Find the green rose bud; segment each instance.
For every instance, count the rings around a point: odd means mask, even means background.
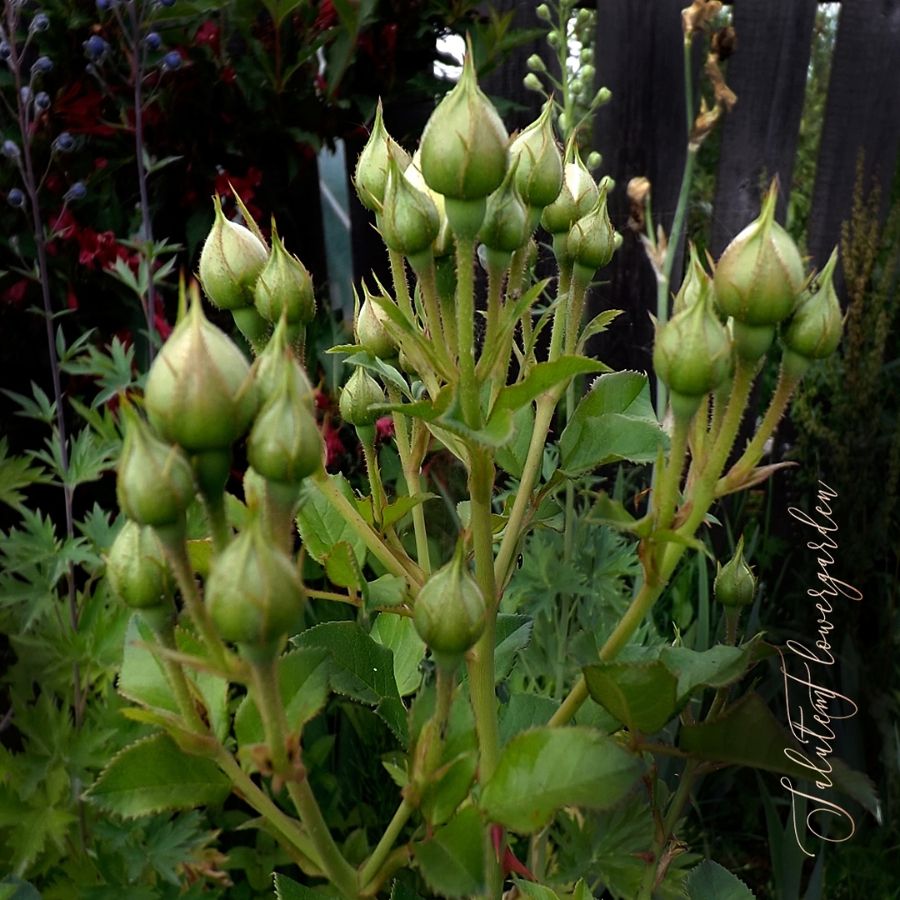
[[[259,356],[254,364],[252,372],[260,402],[264,403],[271,399],[279,390],[287,372],[293,384],[292,393],[312,412],[315,405],[315,401],[313,388],[303,367],[299,362],[291,346],[289,336],[289,327],[286,318],[282,315],[265,349]]]
[[[515,138],[510,147],[510,159],[516,165],[515,184],[525,204],[532,208],[541,209],[549,205],[559,196],[563,180],[563,160],[554,136],[552,121],[552,100],[544,104],[541,115]]]
[[[448,255],[454,250],[453,238],[446,212],[445,198],[440,194],[434,191],[427,185],[421,172],[421,160],[420,151],[417,150],[412,159],[411,163],[404,171],[404,176],[413,187],[425,194],[431,199],[437,210],[440,223],[438,234],[431,246],[431,252],[435,259]]]
[[[371,211],[379,213],[383,205],[388,173],[388,163],[389,155],[392,151],[401,168],[405,169],[409,163],[409,156],[389,134],[384,126],[382,104],[379,98],[374,122],[369,138],[358,159],[353,179],[353,183],[361,203]]]
[[[563,185],[557,198],[544,209],[540,223],[550,234],[555,235],[568,232],[576,221],[589,213],[597,203],[599,195],[599,188],[570,141],[569,153],[573,156],[573,161],[567,162],[564,168]]]
[[[517,190],[515,176],[517,161],[513,161],[500,187],[488,198],[485,215],[477,238],[490,250],[502,254],[511,254],[525,244],[529,237],[528,220],[528,212]]]
[[[582,268],[589,271],[588,278],[597,270],[609,264],[615,251],[621,244],[622,238],[615,230],[609,218],[607,206],[607,193],[612,181],[608,178],[604,178],[601,183],[596,204],[589,213],[576,221],[569,232],[567,244],[568,255]]]
[[[457,84],[438,105],[426,124],[421,141],[422,172],[426,182],[432,189],[448,198],[465,201],[485,198],[500,186],[507,171],[507,132],[494,107],[478,86],[471,51],[466,54],[462,74]]]
[[[190,463],[181,449],[162,442],[153,434],[148,426],[127,404],[122,404],[122,413],[126,428],[122,449],[117,468],[117,495],[120,506],[128,517],[141,525],[163,527],[180,523],[195,494],[195,486]]]
[[[310,274],[301,261],[286,250],[273,221],[272,228],[272,247],[265,266],[259,275],[254,292],[254,302],[259,313],[270,322],[277,322],[284,313],[290,325],[305,325],[314,318],[316,307],[313,284]]]
[[[776,187],[773,183],[766,197],[759,217],[739,233],[726,248],[719,261],[714,274],[716,301],[720,309],[739,323],[753,327],[777,325],[794,311],[804,280],[804,270],[801,258],[793,239],[774,219],[777,196]]]
[[[673,316],[692,306],[698,300],[705,285],[712,285],[712,280],[704,268],[697,254],[695,246],[691,243],[690,248],[690,257],[686,272],[680,288],[673,301]]]
[[[296,383],[289,369],[284,369],[281,387],[268,399],[256,419],[249,435],[247,449],[249,462],[256,471],[271,481],[298,485],[302,480],[320,469],[323,464],[324,443],[313,414],[297,391]]]
[[[396,343],[389,333],[385,326],[386,317],[379,305],[372,300],[368,290],[364,284],[365,298],[359,310],[355,328],[359,345],[372,356],[381,359],[391,359],[397,356],[398,348]]]
[[[441,223],[437,208],[429,195],[415,188],[411,182],[404,174],[395,158],[390,155],[387,184],[384,196],[384,205],[380,219],[380,231],[387,247],[408,257],[417,255],[429,249],[439,235]]]
[[[372,426],[381,414],[379,410],[372,408],[377,404],[382,404],[387,401],[383,389],[367,371],[361,367],[357,367],[344,386],[339,401],[339,408],[342,419],[346,422],[357,427]]]
[[[414,613],[414,625],[419,635],[431,649],[439,665],[449,668],[457,666],[464,653],[474,645],[485,629],[486,603],[480,587],[467,570],[460,543],[452,560],[446,565],[432,574],[421,589],[416,599]]]
[[[174,579],[155,531],[151,528],[130,520],[124,525],[111,545],[106,562],[108,582],[113,593],[129,607],[137,609],[148,609],[161,606],[171,606],[174,593]]]
[[[752,605],[756,590],[756,579],[743,557],[743,537],[741,537],[736,548],[734,556],[724,567],[718,564],[718,572],[714,582],[714,593],[716,600],[728,607],[739,607]]]
[[[732,363],[732,347],[727,330],[718,319],[712,308],[711,290],[708,284],[704,284],[697,299],[692,305],[675,316],[657,331],[653,357],[654,367],[658,376],[669,388],[672,394],[672,403],[674,414],[689,417],[696,409],[702,397],[719,386],[729,376]]]
[[[194,288],[190,310],[177,326],[156,357],[148,375],[145,392],[145,402],[150,421],[164,439],[180,445],[190,452],[227,449],[245,433],[255,414],[258,400],[248,362],[237,346],[205,317],[198,294]]]
[[[305,594],[293,560],[272,542],[256,517],[214,561],[206,584],[205,601],[214,625],[223,639],[240,645],[255,653],[274,654],[285,636],[301,626]]]
[[[793,316],[786,324],[782,333],[782,342],[786,348],[799,356],[812,360],[827,358],[836,350],[842,335],[843,325],[840,304],[833,283],[833,275],[839,254],[835,248],[824,268],[811,287],[802,294],[799,305]]]
[[[219,308],[233,310],[252,305],[253,299],[253,289],[259,275],[266,263],[267,253],[265,245],[247,228],[225,218],[218,195],[214,199],[214,224],[202,248],[199,265],[199,277],[204,291],[211,302]]]

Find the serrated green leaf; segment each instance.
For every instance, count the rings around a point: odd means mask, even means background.
[[[294,638],[297,647],[320,647],[329,653],[333,664],[330,681],[334,690],[367,705],[373,706],[376,712],[403,743],[407,740],[406,710],[400,698],[394,674],[392,652],[374,640],[354,622],[328,622],[313,627]]]
[[[437,830],[430,840],[414,844],[413,849],[414,857],[425,880],[438,896],[450,898],[463,897],[484,893],[485,888],[485,846],[482,823],[475,807],[469,807],[460,813],[445,826]]]
[[[333,545],[324,558],[324,566],[326,575],[334,585],[365,593],[367,585],[352,546],[347,542],[342,540]]]
[[[324,565],[327,558],[336,544],[344,541],[351,546],[358,563],[362,567],[365,557],[365,542],[352,528],[332,505],[318,487],[313,479],[305,479],[297,516],[298,527],[307,552],[318,562]],[[354,493],[343,475],[328,475],[329,479],[333,481],[344,495],[351,503],[355,502]]]
[[[490,819],[520,833],[532,833],[550,822],[555,812],[563,806],[578,806],[600,810],[615,805],[628,793],[639,776],[640,768],[636,759],[613,740],[597,731],[581,727],[563,729],[539,728],[516,735],[503,749],[495,772],[484,787],[481,798],[481,807]]]
[[[501,409],[516,410],[557,385],[567,382],[576,375],[598,372],[605,367],[596,360],[578,356],[564,356],[551,362],[543,362],[536,364],[522,381],[502,389],[497,398],[495,410]]]
[[[656,420],[650,400],[647,376],[636,372],[624,371],[601,375],[594,383],[590,391],[582,398],[560,438],[560,454],[561,468],[571,474],[583,472],[614,461],[627,460],[640,463],[655,461],[659,447],[667,446],[667,438]]]
[[[133,702],[155,709],[159,709],[174,713],[178,713],[178,707],[167,678],[162,662],[149,648],[156,640],[152,630],[144,623],[139,614],[134,614],[128,624],[125,637],[122,666],[119,674],[117,686],[120,694]]]
[[[554,891],[548,887],[531,881],[527,881],[519,878],[515,878],[514,882],[521,896],[531,898],[534,900],[560,900],[559,895]]]
[[[402,577],[386,573],[368,584],[367,609],[375,609],[381,607],[391,607],[400,605],[407,600],[407,588],[406,581]]]
[[[10,456],[7,437],[0,437],[0,502],[19,510],[25,497],[21,490],[34,484],[46,483],[47,479],[44,468],[33,464],[33,458],[23,456]]]
[[[279,686],[285,712],[286,723],[292,733],[298,733],[306,722],[313,718],[325,704],[328,694],[329,657],[326,650],[319,648],[309,648],[290,651],[279,658]],[[241,747],[264,742],[264,729],[258,709],[252,697],[248,694],[241,702],[235,715],[235,735]]]
[[[651,734],[659,730],[676,714],[678,707],[677,687],[679,679],[659,661],[645,663],[613,661],[587,665],[583,670],[590,695],[630,730]]]
[[[401,697],[414,693],[418,688],[422,678],[420,665],[425,656],[426,648],[425,644],[419,636],[410,617],[387,613],[378,615],[370,635],[379,643],[389,649],[393,653],[394,673],[399,693]]]
[[[467,751],[445,763],[433,774],[432,779],[422,794],[420,808],[426,821],[433,827],[447,822],[468,794],[477,772],[478,756],[475,751]]]
[[[755,900],[755,895],[739,878],[714,861],[707,859],[691,870],[686,883],[687,895],[690,900]]]
[[[395,881],[391,891],[390,900],[425,900],[418,893],[399,881]]]
[[[515,662],[516,655],[526,648],[530,642],[533,629],[533,620],[528,616],[502,613],[497,617],[496,632],[495,669],[495,681],[500,681],[507,677]]]
[[[364,368],[381,378],[385,383],[397,388],[404,396],[412,400],[413,396],[408,383],[401,373],[394,367],[362,350],[358,351],[344,360],[345,364]]]
[[[420,493],[412,497],[408,496],[402,496],[397,498],[392,502],[387,505],[383,511],[382,520],[383,527],[387,527],[395,524],[415,508],[415,507],[435,498],[437,495],[430,493]]]
[[[618,309],[610,309],[602,312],[589,321],[583,330],[579,338],[579,348],[583,347],[587,340],[599,333],[605,332],[610,324],[625,311]]]
[[[499,729],[500,741],[503,746],[517,734],[532,728],[545,725],[558,708],[560,704],[551,698],[537,694],[527,693],[512,694],[508,702],[500,708]]]
[[[678,678],[678,696],[680,702],[700,686],[716,688],[723,687],[740,679],[755,660],[755,646],[760,641],[758,637],[738,647],[723,645],[717,645],[705,651],[695,651],[685,647],[664,647],[660,654],[660,662]]]
[[[273,878],[274,882],[275,895],[278,900],[338,900],[338,895],[317,890],[313,890],[280,873],[275,873]]]
[[[85,794],[85,798],[106,811],[125,817],[135,817],[165,810],[189,809],[200,806],[221,804],[230,792],[230,782],[211,759],[185,754],[166,734],[158,734],[134,743],[113,757],[98,778]]]

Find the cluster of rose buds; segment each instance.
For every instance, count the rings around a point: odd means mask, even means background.
[[[815,281],[806,277],[799,251],[790,235],[775,221],[776,187],[773,183],[758,218],[741,231],[726,248],[710,277],[693,251],[684,282],[675,298],[673,318],[658,330],[654,350],[654,365],[657,375],[671,390],[673,413],[691,417],[705,395],[726,385],[733,372],[736,359],[755,365],[765,356],[780,328],[784,370],[798,378],[813,360],[826,358],[837,348],[842,332],[841,309],[832,281],[837,260],[836,251]]]
[[[148,374],[144,398],[146,420],[126,403],[124,444],[118,471],[118,500],[129,521],[109,552],[112,588],[132,607],[172,609],[171,579],[165,573],[166,556],[177,557],[183,544],[185,513],[199,494],[209,513],[215,550],[206,586],[205,609],[221,638],[257,652],[275,649],[290,629],[298,625],[305,595],[292,558],[277,529],[292,533],[291,521],[304,479],[322,469],[324,446],[315,420],[313,390],[290,340],[313,315],[314,302],[310,277],[298,259],[288,254],[274,229],[271,251],[250,228],[225,220],[217,200],[215,221],[201,253],[200,274],[205,293],[217,306],[237,312],[251,312],[276,326],[252,366],[233,340],[206,318],[195,284],[190,306],[159,353]],[[250,468],[244,482],[250,521],[235,538],[224,520],[224,490],[230,473],[233,445],[245,438]]]

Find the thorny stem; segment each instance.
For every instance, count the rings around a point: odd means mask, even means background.
[[[397,446],[408,494],[412,499],[421,493],[421,479],[419,471],[419,461],[412,458],[413,450],[409,433],[409,419],[401,413],[394,412],[393,417]],[[419,502],[412,510],[413,523],[416,545],[417,561],[426,578],[431,572],[430,554],[423,505]],[[396,388],[388,385],[388,395],[392,404],[400,403],[400,395]]]
[[[348,899],[357,896],[356,873],[343,857],[333,839],[300,763],[292,764],[287,755],[287,724],[278,681],[278,656],[265,662],[253,662],[250,667],[252,687],[263,724],[274,773],[286,782],[287,788],[329,881]]]
[[[474,306],[474,243],[472,239],[457,236],[457,292],[456,296],[457,326],[459,346],[460,396],[464,420],[470,428],[477,429],[480,425],[481,413],[478,386],[475,375]]]
[[[386,503],[379,465],[374,443],[374,435],[361,434],[358,428],[357,432],[363,449],[366,468],[371,490],[374,520],[379,526],[382,521]]]
[[[411,322],[415,320],[413,313],[404,259],[401,254],[393,250],[388,250],[389,259],[396,299],[400,308]]]
[[[663,529],[668,528],[677,503],[678,490],[684,465],[690,421],[682,416],[675,416],[668,463],[659,480],[657,488],[659,498],[655,504],[658,528]]]

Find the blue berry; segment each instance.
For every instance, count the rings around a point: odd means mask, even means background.
[[[53,68],[53,62],[48,56],[40,56],[34,63],[31,68],[32,75],[49,73]]]
[[[75,181],[70,187],[63,197],[66,202],[78,201],[84,199],[87,193],[87,190],[83,182],[79,181]]]
[[[26,106],[31,102],[33,94],[32,89],[26,85],[20,88],[20,96],[22,104]]]
[[[22,208],[25,204],[25,194],[18,188],[11,188],[7,195],[7,200],[9,204],[15,208]]]
[[[0,152],[6,158],[15,160],[19,158],[20,154],[20,150],[17,144],[11,140],[5,140],[0,147]]]
[[[99,61],[105,56],[109,48],[108,44],[100,35],[94,34],[89,37],[83,44],[86,56],[93,61]]]
[[[179,69],[182,64],[182,58],[179,52],[175,50],[167,52],[162,60],[161,64],[164,71],[171,71]]]
[[[71,152],[75,146],[75,140],[69,132],[61,132],[53,142],[52,147],[54,151],[65,153]]]
[[[35,107],[40,111],[46,111],[51,106],[51,100],[48,93],[42,91],[35,94],[34,103]]]
[[[160,6],[170,8],[174,5],[175,0],[158,0]]]
[[[152,51],[156,51],[160,49],[162,45],[162,39],[158,32],[149,32],[145,38],[145,44],[148,49]]]
[[[10,58],[11,54],[11,48],[8,42],[3,39],[0,43],[0,60],[6,61]]]
[[[48,30],[50,23],[49,18],[46,14],[41,12],[34,16],[29,25],[29,33],[43,32]]]
[[[96,0],[96,6],[99,11],[104,12],[110,9],[115,5],[113,0]]]

